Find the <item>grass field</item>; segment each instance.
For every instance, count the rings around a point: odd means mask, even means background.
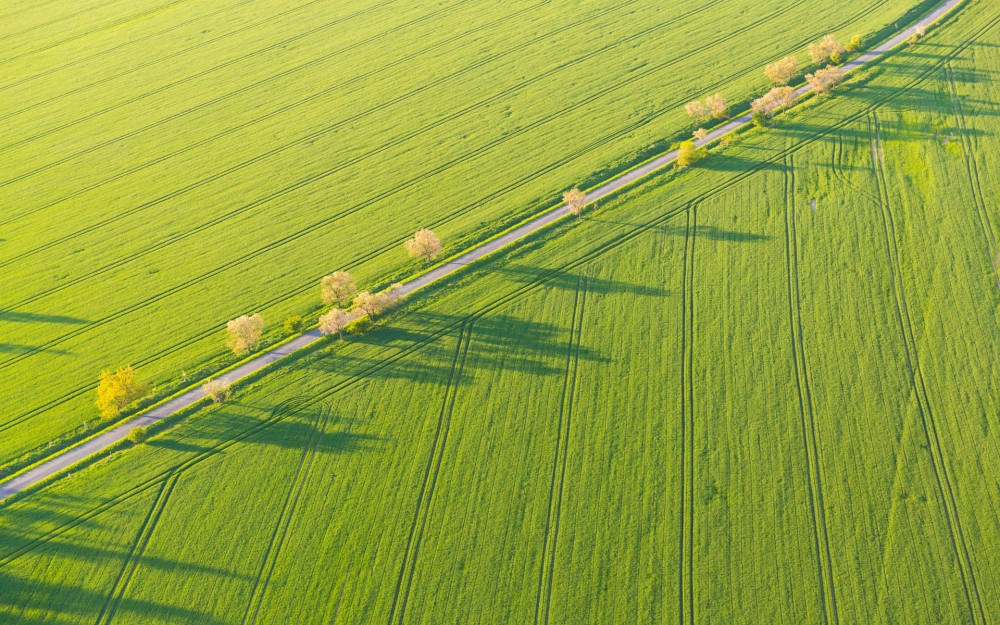
[[[991,2],[972,0],[941,30],[916,47],[887,59],[834,97],[801,107],[766,132],[754,131],[689,172],[661,176],[429,291],[374,332],[317,350],[240,391],[234,402],[202,411],[138,449],[113,456],[0,509],[0,615],[16,623],[927,623],[993,624],[1000,617],[998,379],[997,190],[1000,12]]]
[[[682,104],[718,90],[737,103],[765,86],[763,64],[804,47],[829,31],[843,37],[874,32],[906,14],[915,0],[827,3],[816,0],[776,0],[765,7],[747,0],[692,2],[492,0],[303,2],[170,0],[159,3],[97,0],[82,2],[15,2],[2,9],[0,39],[0,382],[0,474],[53,450],[97,424],[92,398],[99,370],[131,363],[163,395],[179,387],[184,373],[196,380],[228,364],[222,332],[226,320],[254,311],[264,314],[273,342],[286,315],[318,315],[317,279],[336,269],[351,269],[365,286],[384,284],[415,271],[400,242],[420,226],[434,227],[452,253],[546,207],[568,187],[599,179],[691,129]]]

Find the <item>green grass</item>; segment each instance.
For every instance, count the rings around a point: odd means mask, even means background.
[[[227,319],[259,311],[269,324],[268,342],[279,339],[281,321],[293,313],[313,320],[318,313],[318,278],[336,269],[351,269],[365,287],[384,284],[417,270],[400,245],[417,227],[434,227],[451,254],[553,204],[565,188],[602,179],[691,131],[682,104],[717,91],[740,103],[765,86],[764,63],[794,52],[831,31],[843,38],[885,29],[914,6],[913,0],[867,1],[845,7],[815,0],[684,2],[680,3],[450,0],[442,2],[363,1],[282,3],[269,0],[216,3],[169,0],[156,4],[122,1],[6,5],[0,49],[0,269],[0,376],[0,474],[50,452],[98,426],[92,393],[100,369],[131,364],[164,395],[180,387],[183,373],[197,380],[228,364],[222,330]]]
[[[18,622],[213,623],[265,622],[510,623],[989,623],[997,619],[1000,452],[996,426],[999,287],[990,260],[995,209],[1000,10],[977,0],[919,46],[894,56],[831,99],[817,100],[679,175],[664,175],[439,285],[367,335],[330,343],[240,390],[232,403],[202,411],[138,449],[118,454],[0,508],[0,615]]]

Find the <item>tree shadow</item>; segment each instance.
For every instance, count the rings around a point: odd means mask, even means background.
[[[709,225],[698,225],[695,231],[695,237],[716,241],[739,243],[752,243],[770,240],[772,236],[757,233],[731,230]],[[669,223],[655,228],[658,231],[668,235],[682,237],[687,235],[687,227]],[[633,227],[643,225],[639,222],[630,222],[621,220],[599,219],[605,223]],[[664,293],[669,295],[668,291]]]
[[[627,293],[647,297],[664,297],[669,296],[670,292],[662,287],[633,282],[628,282],[611,278],[587,277],[587,292],[604,294],[619,293]],[[515,267],[503,266],[497,268],[495,272],[509,276],[518,283],[532,283],[549,270],[542,268],[521,266]],[[546,285],[563,290],[576,291],[579,287],[579,277],[575,274],[561,273],[546,280]],[[587,218],[593,221],[601,221],[596,218]]]
[[[0,320],[16,323],[47,323],[70,324],[81,324],[88,323],[88,320],[75,317],[60,315],[54,315],[35,313],[11,311],[0,310]]]
[[[39,622],[34,620],[22,620],[23,615],[33,608],[41,608],[46,617],[44,622],[88,622],[96,619],[108,596],[114,589],[113,578],[108,579],[106,586],[98,590],[87,588],[79,583],[80,579],[97,574],[110,557],[123,563],[125,555],[105,553],[100,555],[82,556],[83,570],[78,571],[78,577],[61,577],[63,582],[47,578],[40,574],[47,570],[36,571],[37,576],[19,575],[5,568],[0,570],[0,613],[12,614],[19,623]],[[117,609],[118,615],[132,614],[141,620],[155,614],[172,622],[186,622],[210,625],[225,623],[209,613],[190,608],[145,600],[133,599],[125,596]],[[181,563],[164,563],[162,565],[180,575],[190,571]],[[65,553],[68,558],[81,557],[80,553],[60,551],[59,555]],[[142,562],[143,566],[151,565],[153,560],[143,557]],[[42,600],[44,604],[34,605]]]
[[[417,311],[407,316],[408,327],[383,326],[378,332],[348,339],[350,343],[404,351],[428,341],[437,342],[444,336],[456,337],[464,324],[471,323],[472,332],[465,361],[461,384],[473,384],[478,370],[502,356],[504,369],[538,375],[564,375],[565,367],[560,363],[566,356],[570,340],[568,324],[564,327],[553,323],[536,321],[509,314],[492,314],[480,317],[425,311]],[[395,379],[440,385],[448,385],[455,362],[455,348],[429,349],[425,347],[414,351],[405,357],[390,361],[384,353],[376,357],[365,356],[360,350],[338,350],[304,365],[311,370],[329,373],[353,372],[368,379],[381,380]],[[605,360],[593,350],[581,345],[579,357],[586,360]],[[647,289],[650,294],[667,295],[660,289]],[[529,269],[523,275],[529,283],[532,273]],[[554,276],[547,284],[563,278]],[[571,278],[574,289],[577,279]],[[558,288],[570,288],[565,283]]]
[[[160,448],[166,450],[178,452],[186,452],[201,453],[210,451],[212,447],[203,446],[182,442],[178,440],[169,438],[155,438],[144,443],[153,448]]]
[[[699,162],[694,168],[710,171],[733,173],[731,172],[744,172],[752,170],[761,171],[776,171],[781,169],[781,164],[773,161],[765,161],[748,158],[732,152],[725,152],[713,155]],[[745,145],[751,149],[756,149],[752,146]]]
[[[7,343],[0,343],[0,354],[7,354],[20,355],[35,352],[42,352],[54,355],[61,355],[66,356],[74,353],[58,349],[46,348],[41,348],[28,345]]]

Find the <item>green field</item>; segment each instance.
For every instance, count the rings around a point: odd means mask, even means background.
[[[19,623],[813,623],[990,624],[1000,619],[1000,440],[997,427],[1000,288],[995,270],[1000,102],[1000,8],[984,0],[972,0],[928,40],[887,59],[832,97],[800,106],[768,131],[751,131],[689,172],[662,174],[575,220],[566,222],[423,293],[378,329],[309,353],[239,391],[233,402],[201,411],[137,449],[124,451],[0,508],[0,620]]]
[[[0,11],[0,441],[1,475],[97,426],[93,395],[99,370],[130,364],[163,395],[228,365],[222,330],[226,321],[244,313],[262,312],[274,341],[285,316],[318,314],[318,278],[336,269],[351,269],[364,286],[384,285],[417,269],[399,244],[418,227],[434,227],[450,254],[552,204],[566,188],[598,181],[691,130],[682,104],[720,90],[735,103],[766,87],[763,64],[804,47],[830,31],[844,38],[889,27],[916,4],[916,0],[868,0],[848,3],[808,0],[676,2],[532,0],[351,0],[292,3],[263,0],[213,3],[202,0],[7,2]]]

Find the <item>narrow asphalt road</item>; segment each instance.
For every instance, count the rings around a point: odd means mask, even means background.
[[[200,387],[184,394],[63,453],[0,485],[0,501],[58,473],[124,439],[132,428],[146,426],[168,417],[204,398],[205,394]],[[400,293],[405,296],[449,275],[467,265],[521,239],[530,234],[568,215],[570,210],[564,205],[551,210],[498,238],[483,244],[462,255],[403,285]],[[918,26],[929,27],[964,0],[947,0],[930,14],[913,26],[842,66],[845,72],[850,72],[879,58],[914,34]],[[322,336],[318,329],[314,329],[287,343],[265,353],[225,375],[230,381],[235,382],[319,340]],[[594,202],[674,162],[678,154],[676,150],[665,154],[601,186],[587,195],[588,202]],[[751,114],[747,113],[730,121],[696,142],[699,147],[716,140],[751,122]],[[810,91],[808,84],[796,89],[796,97],[800,97]]]

